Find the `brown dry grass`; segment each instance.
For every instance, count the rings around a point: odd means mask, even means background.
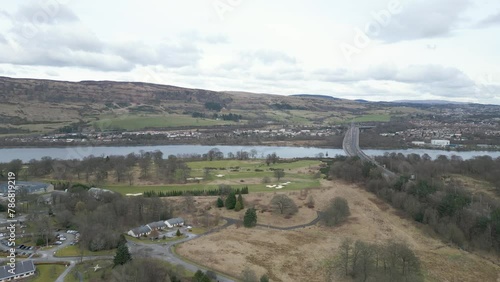
[[[335,196],[342,196],[348,200],[352,214],[347,223],[335,228],[328,228],[317,226],[291,231],[279,231],[262,228],[246,229],[233,226],[220,232],[182,244],[177,249],[180,254],[192,260],[238,277],[245,265],[249,265],[259,276],[267,272],[273,281],[323,281],[319,268],[321,260],[334,253],[343,238],[349,237],[355,240],[359,239],[365,241],[382,243],[388,240],[401,240],[406,242],[417,254],[421,260],[426,281],[496,281],[500,272],[500,267],[476,254],[469,253],[447,245],[427,234],[422,227],[398,214],[394,209],[378,199],[373,195],[355,186],[337,182],[323,181],[323,189],[315,189],[310,192],[315,198],[317,207],[322,208]],[[261,195],[263,202],[270,196]],[[259,223],[265,218],[259,213]],[[308,221],[305,216],[303,224]],[[302,208],[301,212],[309,209]]]

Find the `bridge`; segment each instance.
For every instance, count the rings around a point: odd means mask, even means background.
[[[353,122],[347,131],[343,140],[343,149],[347,156],[354,157],[359,157],[363,161],[370,162],[375,165],[382,170],[384,176],[391,178],[396,176],[396,174],[386,168],[378,163],[373,159],[367,155],[360,149],[359,144],[359,127],[355,126]]]

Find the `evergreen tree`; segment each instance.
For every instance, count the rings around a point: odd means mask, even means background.
[[[127,241],[124,235],[125,234],[120,234],[119,239],[117,245],[117,247],[124,245],[126,245]]]
[[[219,197],[217,200],[217,207],[222,208],[220,207],[224,207],[224,203],[222,199]]]
[[[229,209],[234,209],[236,204],[236,197],[234,191],[232,191],[226,199],[225,204],[226,208]]]
[[[239,201],[241,205],[241,209],[245,208],[244,207],[244,202],[243,200],[241,190],[238,196],[237,201],[238,203]]]
[[[269,282],[269,279],[267,275],[265,274],[261,276],[260,281],[261,282]]]
[[[132,258],[127,246],[124,243],[117,248],[117,251],[113,261],[114,262],[114,266],[118,265],[122,265],[132,260]]]
[[[252,227],[256,226],[257,222],[257,216],[256,211],[254,208],[250,208],[245,212],[244,219],[244,223],[243,221],[244,226],[249,228]]]
[[[180,229],[177,229],[176,236],[179,237],[183,234],[182,233],[181,234]]]
[[[237,212],[241,210],[242,210],[242,205],[240,201],[238,200],[236,203],[234,210]]]

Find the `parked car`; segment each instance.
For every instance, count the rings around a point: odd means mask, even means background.
[[[60,245],[63,244],[61,241],[57,241],[53,243],[56,245]]]

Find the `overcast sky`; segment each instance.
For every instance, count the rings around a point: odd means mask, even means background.
[[[20,0],[2,2],[0,9],[0,76],[39,78],[76,81],[95,80],[139,81],[216,90],[229,90],[288,95],[301,93],[320,94],[352,99],[380,100],[419,99],[439,99],[500,104],[500,0],[362,0],[342,1],[320,0],[184,0],[132,1]]]

